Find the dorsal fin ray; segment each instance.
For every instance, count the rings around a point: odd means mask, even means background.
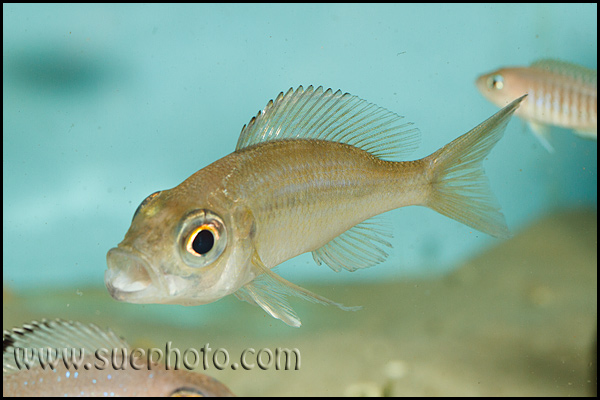
[[[281,93],[243,127],[236,147],[236,151],[261,143],[275,140],[296,139],[317,139],[348,144],[362,149],[380,158],[403,158],[418,147],[420,137],[418,129],[409,122],[405,122],[401,116],[347,93],[330,89],[324,90],[322,86],[315,89],[310,85],[306,90],[300,85],[295,91],[291,87],[285,94]]]
[[[14,351],[18,349],[27,349],[30,355],[32,350],[37,351],[41,349],[72,349],[83,349],[86,354],[93,354],[97,349],[129,348],[128,343],[109,329],[103,330],[92,324],[86,324],[76,321],[66,321],[61,319],[51,320],[44,319],[40,322],[34,321],[19,328],[15,328],[10,331],[4,330],[3,335],[3,373],[8,374],[20,370],[16,363]],[[56,356],[62,356],[59,351]]]

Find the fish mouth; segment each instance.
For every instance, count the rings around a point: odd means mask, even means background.
[[[112,297],[117,300],[133,303],[150,303],[157,297],[158,291],[155,285],[153,285],[153,273],[150,264],[135,252],[118,247],[110,249],[107,255],[107,261],[108,269],[105,273],[105,284]]]

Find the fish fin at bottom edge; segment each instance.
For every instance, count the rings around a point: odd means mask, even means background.
[[[550,130],[549,126],[536,122],[532,121],[528,121],[528,124],[534,135],[540,142],[546,150],[550,153],[554,153],[555,151],[552,145],[549,140],[550,134]]]
[[[262,263],[258,255],[255,255],[252,262],[255,267],[260,271],[260,275],[234,293],[237,298],[259,306],[269,314],[274,317],[293,327],[301,327],[301,322],[298,316],[287,300],[287,297],[292,296],[298,297],[309,301],[326,305],[333,305],[345,311],[355,311],[361,308],[360,306],[354,307],[348,307],[333,301],[294,284],[286,280],[272,271]]]

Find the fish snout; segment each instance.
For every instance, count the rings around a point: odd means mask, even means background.
[[[488,90],[486,80],[487,82],[488,76],[486,75],[480,75],[475,81],[475,85],[480,92],[483,93]]]
[[[105,273],[105,284],[111,296],[117,300],[138,303],[145,303],[152,299],[149,292],[153,290],[150,265],[138,255],[133,252],[120,248],[111,248],[107,254],[107,261],[108,269]]]

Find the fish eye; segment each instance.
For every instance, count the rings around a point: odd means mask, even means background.
[[[493,89],[500,90],[504,87],[504,79],[502,75],[496,74],[488,78],[488,83],[487,81],[488,87],[489,89]]]
[[[217,215],[208,210],[194,210],[186,216],[180,226],[179,252],[183,259],[190,267],[197,268],[203,267],[212,263],[223,253],[227,243],[227,233],[222,219]]]
[[[161,191],[157,191],[153,193],[145,198],[137,208],[135,212],[134,213],[132,220],[133,221],[137,215],[138,215],[142,208],[148,204],[151,200],[161,193]]]
[[[187,242],[186,249],[190,254],[197,256],[201,256],[209,252],[213,248],[215,241],[215,235],[218,239],[218,233],[212,225],[204,224],[197,228],[196,228],[188,238]]]

